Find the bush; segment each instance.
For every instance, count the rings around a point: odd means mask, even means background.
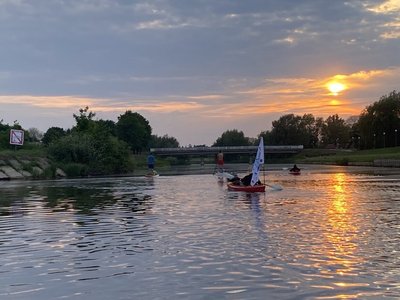
[[[115,137],[109,134],[102,132],[96,132],[92,134],[76,132],[59,139],[53,143],[49,145],[48,152],[55,160],[66,165],[66,173],[70,176],[76,176],[97,175],[125,173],[133,169],[133,165],[127,144],[119,140]],[[81,168],[84,164],[85,168]]]
[[[88,168],[85,164],[73,163],[63,164],[62,168],[69,178],[70,177],[85,177],[89,175]]]

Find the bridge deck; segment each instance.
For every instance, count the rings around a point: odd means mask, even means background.
[[[162,155],[166,156],[171,155],[171,156],[180,155],[208,155],[215,154],[222,150],[223,153],[246,154],[252,154],[257,152],[258,146],[230,146],[226,147],[192,147],[170,148],[151,148],[149,151],[157,155]],[[286,145],[284,146],[265,146],[264,149],[265,153],[300,153],[303,149],[303,145]]]

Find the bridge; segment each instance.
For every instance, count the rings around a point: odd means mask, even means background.
[[[150,151],[154,154],[160,156],[167,156],[190,155],[203,156],[215,154],[219,153],[220,151],[226,154],[254,154],[257,152],[258,146],[227,146],[225,147],[191,147],[169,148],[151,148]],[[286,145],[282,146],[264,146],[264,150],[265,154],[295,154],[300,152],[304,149],[303,145]]]

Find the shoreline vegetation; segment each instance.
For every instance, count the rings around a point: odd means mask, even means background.
[[[43,135],[36,127],[25,131],[16,120],[13,125],[5,124],[0,119],[0,178],[4,180],[16,178],[48,179],[62,177],[76,178],[85,177],[142,175],[147,173],[146,157],[152,148],[181,148],[177,139],[167,135],[161,137],[153,134],[149,121],[139,113],[128,110],[119,116],[117,121],[99,119],[95,119],[96,114],[87,107],[79,109],[79,114],[73,114],[76,123],[70,130],[51,126]],[[345,166],[353,165],[387,167],[400,167],[400,149],[398,141],[400,137],[400,93],[394,91],[364,109],[359,116],[353,116],[345,120],[335,114],[324,119],[310,114],[299,115],[287,114],[272,122],[271,130],[261,131],[256,138],[246,137],[243,132],[236,129],[226,130],[211,146],[216,147],[257,145],[262,136],[266,145],[303,145],[304,150],[296,155],[280,154],[276,153],[266,156],[266,164],[325,164]],[[157,157],[156,170],[170,174],[186,168],[186,172],[204,172],[205,166],[215,166],[215,157],[171,156],[172,157]],[[226,153],[225,163],[252,163],[252,154],[240,154]],[[202,147],[206,145],[188,145],[188,147]]]
[[[267,168],[276,164],[291,164],[295,163],[299,165],[315,164],[345,166],[358,166],[387,167],[400,168],[400,147],[392,147],[390,148],[385,148],[366,150],[319,149],[305,149],[300,153],[289,157],[273,159],[267,156],[266,161]],[[46,156],[46,152],[32,149],[28,150],[21,149],[17,151],[0,151],[0,180],[23,179],[48,179],[65,178],[94,177],[96,176],[81,176],[72,170],[75,166],[65,165]],[[156,169],[160,174],[165,175],[204,174],[212,174],[215,169],[214,157],[209,157],[203,165],[196,157],[179,162],[176,158],[157,158]],[[132,155],[133,166],[131,170],[123,173],[116,173],[102,174],[98,176],[144,176],[147,172],[146,155]],[[237,172],[248,172],[250,164],[237,161],[226,161],[226,167]],[[76,166],[77,169],[83,166]]]

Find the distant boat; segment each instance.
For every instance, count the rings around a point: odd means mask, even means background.
[[[234,191],[255,192],[265,192],[265,187],[267,186],[263,184],[259,184],[259,176],[261,167],[264,163],[264,147],[263,138],[261,137],[256,156],[255,160],[253,164],[251,182],[250,180],[250,185],[242,185],[238,184],[230,183],[227,184],[228,190]]]
[[[300,175],[301,173],[301,169],[297,167],[296,163],[290,170],[289,168],[289,174],[296,175]]]
[[[296,175],[301,175],[301,170],[289,170],[289,174]]]

